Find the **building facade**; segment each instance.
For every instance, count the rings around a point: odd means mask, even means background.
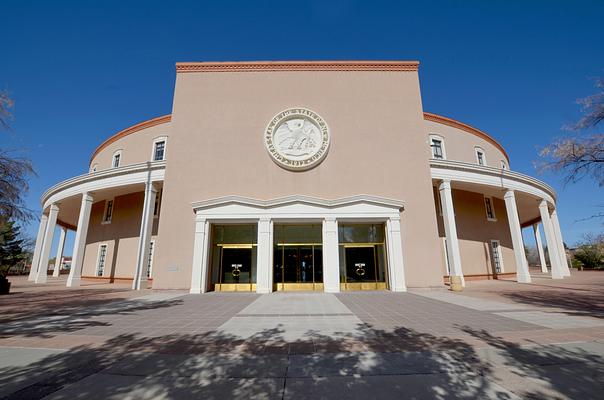
[[[67,286],[78,286],[82,279],[132,282],[132,288],[189,289],[192,294],[213,291],[243,291],[310,290],[332,292],[351,290],[405,290],[409,287],[439,287],[455,275],[464,280],[508,277],[530,283],[521,230],[534,229],[542,257],[540,222],[550,251],[550,273],[554,279],[569,275],[552,187],[538,180],[513,171],[506,150],[488,134],[459,121],[422,111],[417,62],[243,62],[239,63],[178,63],[172,113],[134,125],[106,139],[92,155],[88,173],[51,186],[42,197],[43,208],[30,279],[45,282],[52,243],[57,226],[63,240],[66,229],[76,230],[72,265]]]

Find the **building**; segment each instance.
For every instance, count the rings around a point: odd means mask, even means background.
[[[542,223],[551,257],[552,278],[569,276],[556,209],[556,195],[550,186],[534,178],[513,171],[506,150],[488,134],[459,121],[422,111],[417,62],[364,61],[356,62],[264,62],[178,63],[172,113],[134,125],[106,139],[92,155],[88,173],[55,184],[42,197],[43,210],[30,279],[42,283],[48,278],[45,270],[56,226],[76,231],[73,259],[67,286],[78,286],[82,278],[132,282],[132,288],[187,288],[192,293],[231,291],[315,290],[328,292],[387,289],[402,292],[408,287],[440,287],[453,275],[465,280],[509,277],[525,283],[531,280],[524,252],[521,228],[533,228],[541,244],[538,223]]]

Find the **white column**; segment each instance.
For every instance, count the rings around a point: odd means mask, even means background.
[[[559,258],[559,253],[557,250],[557,242],[555,236],[553,225],[550,218],[548,206],[546,200],[542,200],[539,206],[540,213],[545,235],[548,249],[548,253],[550,261],[551,273],[552,279],[559,279],[563,278],[561,265]]]
[[[197,211],[195,223],[194,249],[193,253],[192,272],[190,293],[195,294],[205,293],[207,290],[207,281],[208,273],[207,269],[208,261],[207,263],[208,255],[209,223],[205,217],[199,212]]]
[[[517,206],[513,190],[507,190],[504,196],[508,221],[510,229],[516,264],[516,272],[517,282],[526,283],[530,283],[531,279],[526,258],[520,223],[517,210]]]
[[[69,287],[75,287],[80,286],[81,276],[83,266],[85,247],[93,198],[89,193],[84,193],[82,197],[77,228],[74,243],[71,266],[66,286]]]
[[[399,216],[389,218],[386,223],[388,246],[389,255],[387,255],[390,279],[390,290],[396,292],[401,292],[406,291],[406,286],[405,273],[403,259],[402,241],[401,232],[400,216]]]
[[[273,222],[268,218],[261,218],[258,222],[257,255],[257,261],[256,266],[257,270],[256,277],[256,293],[271,293],[273,288],[272,267],[272,256],[273,252],[272,239],[272,234]]]
[[[547,273],[548,271],[547,267],[543,248],[541,238],[541,236],[538,223],[534,224],[533,223],[533,228],[534,232],[537,251],[538,253],[541,266],[541,270],[543,273]]]
[[[153,213],[157,190],[152,182],[148,181],[145,187],[145,194],[141,219],[138,247],[137,250],[137,259],[135,267],[135,272],[133,277],[132,288],[134,290],[138,290],[147,287],[147,276],[146,272],[149,261],[150,251],[149,252],[153,222]]]
[[[42,214],[40,221],[39,228],[36,240],[35,248],[28,279],[30,281],[35,281],[38,267],[40,258],[40,255],[44,239],[44,237],[48,220],[48,215]]]
[[[567,259],[561,230],[558,217],[557,216],[557,211],[558,210],[554,209],[551,214],[551,218],[554,230],[554,234],[556,238],[558,244],[559,254],[559,258],[561,263],[562,271],[563,276],[570,276],[570,270]]]
[[[53,273],[53,277],[58,277],[60,276],[60,272],[61,262],[63,255],[65,240],[67,229],[64,227],[60,227],[60,236],[55,259],[55,263]]]
[[[444,225],[449,263],[450,267],[450,276],[459,276],[461,279],[462,285],[465,286],[465,280],[463,276],[459,244],[457,233],[453,202],[452,198],[451,185],[450,180],[443,180],[439,186]]]
[[[56,204],[52,204],[49,208],[49,214],[44,236],[43,244],[41,249],[38,269],[35,281],[35,283],[46,283],[47,281],[48,264],[49,262],[54,233],[59,210],[59,208]]]
[[[340,292],[340,275],[338,229],[338,223],[334,217],[326,217],[323,222],[322,232],[323,262],[324,291],[328,293],[336,293]]]

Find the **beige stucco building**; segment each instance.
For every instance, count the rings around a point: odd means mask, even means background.
[[[81,280],[132,281],[133,288],[188,289],[193,293],[222,290],[235,291],[315,290],[333,292],[348,290],[405,290],[409,287],[441,287],[454,275],[463,280],[514,277],[520,282],[531,282],[523,247],[521,228],[534,228],[546,273],[538,224],[542,223],[550,255],[550,271],[554,279],[569,275],[552,187],[538,180],[514,171],[504,147],[486,133],[461,122],[423,111],[417,62],[290,62],[178,63],[172,113],[130,127],[104,140],[92,155],[88,173],[53,185],[42,197],[43,210],[30,279],[40,283],[47,280],[47,264],[56,227],[60,226],[59,254],[63,249],[66,229],[76,230],[72,265],[67,286],[78,286]]]

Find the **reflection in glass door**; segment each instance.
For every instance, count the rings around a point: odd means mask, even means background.
[[[340,284],[341,290],[373,290],[386,289],[386,261],[384,233],[384,224],[340,224],[339,229],[340,255]]]
[[[257,248],[256,244],[257,238],[256,225],[212,225],[212,250],[210,270],[210,289],[218,291],[256,291],[256,268]]]
[[[323,290],[321,225],[275,225],[274,232],[275,243],[273,259],[274,267],[273,272],[274,290]]]

